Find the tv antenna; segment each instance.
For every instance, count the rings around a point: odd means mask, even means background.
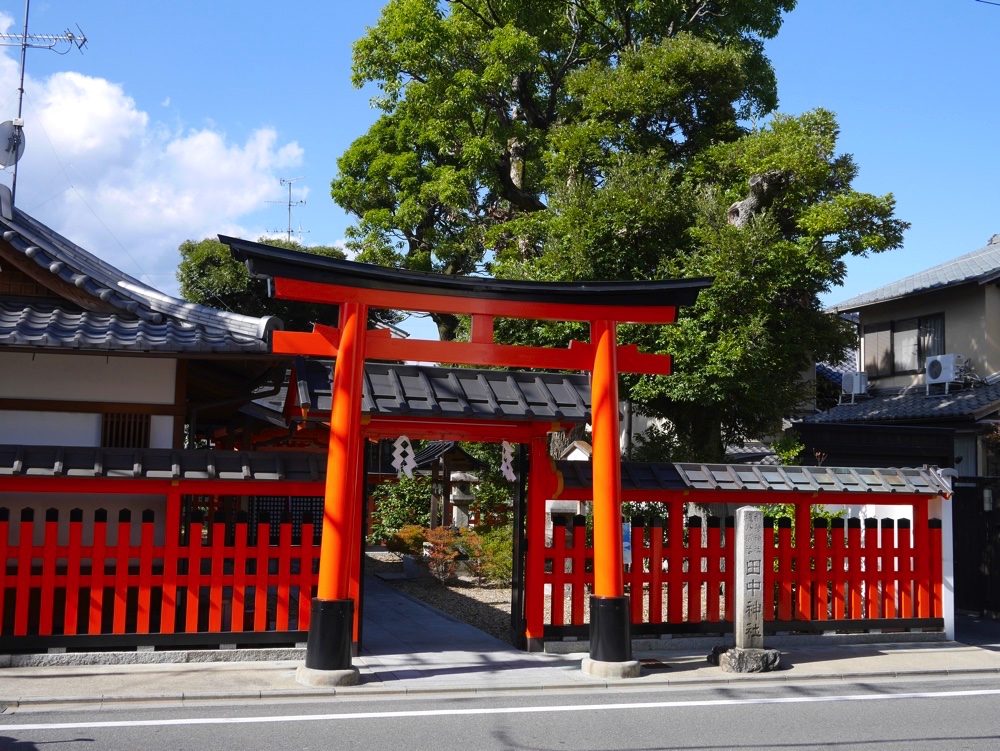
[[[293,178],[287,179],[280,179],[280,185],[288,187],[288,196],[287,201],[266,201],[269,203],[284,203],[287,205],[288,217],[288,223],[286,232],[288,241],[291,242],[293,238],[293,232],[291,214],[293,206],[307,205],[305,200],[292,200],[292,184],[299,180],[303,179],[303,176]],[[299,229],[301,237],[301,224]]]
[[[24,140],[22,110],[23,104],[26,49],[31,48],[55,50],[62,45],[66,45],[66,49],[58,54],[65,54],[75,47],[82,52],[88,39],[78,25],[79,36],[68,30],[62,35],[28,35],[28,20],[31,0],[25,0],[24,25],[21,35],[0,34],[0,46],[21,46],[20,75],[17,118],[0,124],[0,166],[5,167],[13,163],[13,171],[11,191],[11,202],[13,206],[16,193],[17,163],[24,149]]]

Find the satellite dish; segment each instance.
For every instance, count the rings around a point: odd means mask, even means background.
[[[22,126],[15,126],[12,120],[0,122],[0,167],[6,167],[15,164],[23,154],[25,146],[25,138]]]

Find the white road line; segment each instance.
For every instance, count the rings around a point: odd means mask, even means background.
[[[676,701],[550,706],[395,711],[363,713],[349,713],[222,718],[199,718],[156,720],[21,724],[0,724],[0,736],[9,731],[85,729],[209,725],[278,723],[316,721],[374,720],[378,719],[540,713],[582,712],[707,707],[821,703],[828,702],[877,701],[917,699],[941,699],[1000,695],[1000,689],[888,694],[864,694],[835,696]]]

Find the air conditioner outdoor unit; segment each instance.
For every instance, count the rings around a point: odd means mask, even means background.
[[[842,390],[843,394],[856,395],[866,394],[868,389],[868,377],[866,372],[848,372],[843,374],[842,379]]]
[[[925,362],[926,370],[926,384],[945,384],[961,381],[961,371],[964,364],[964,359],[960,354],[947,354],[927,357]]]
[[[846,396],[850,395],[850,403],[854,405],[856,397],[860,395],[867,396],[868,390],[868,378],[866,372],[847,372],[842,375],[842,392],[838,403],[843,404]]]

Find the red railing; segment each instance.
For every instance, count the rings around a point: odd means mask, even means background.
[[[116,523],[109,523],[105,510],[97,510],[91,523],[85,523],[81,509],[73,510],[61,544],[58,514],[51,509],[42,523],[41,544],[34,544],[37,523],[31,509],[22,510],[16,542],[9,544],[10,524],[8,509],[0,509],[0,638],[36,636],[219,634],[214,643],[227,643],[235,633],[244,635],[240,641],[254,641],[247,633],[304,631],[308,629],[309,604],[317,576],[319,546],[314,544],[313,523],[305,513],[298,538],[292,539],[292,525],[287,519],[279,523],[279,545],[269,545],[271,527],[264,514],[252,530],[244,512],[227,521],[220,514],[207,526],[196,513],[183,531],[159,532],[166,542],[156,545],[157,526],[152,511],[144,511],[137,525],[128,510],[122,510]]]
[[[794,534],[792,519],[765,520],[764,574],[765,618],[770,630],[920,627],[943,617],[941,525],[915,507],[917,521],[884,519],[816,519],[801,536]],[[686,524],[680,512],[646,523],[632,521],[631,562],[624,575],[635,633],[700,632],[725,631],[733,621],[733,549],[735,535],[731,520],[689,518]],[[555,520],[551,542],[545,549],[546,602],[543,625],[547,636],[585,634],[587,602],[593,583],[593,550],[583,516],[575,518],[569,528],[565,521]]]

